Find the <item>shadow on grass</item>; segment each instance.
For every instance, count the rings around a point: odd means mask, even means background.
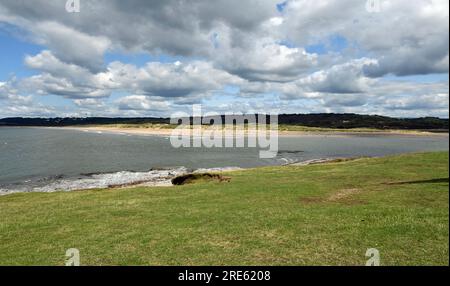
[[[385,183],[388,185],[400,185],[419,184],[430,184],[445,183],[449,183],[449,178],[442,178],[438,179],[424,180],[413,181],[399,182]]]

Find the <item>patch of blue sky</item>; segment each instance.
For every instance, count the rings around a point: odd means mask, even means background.
[[[227,94],[234,95],[238,95],[240,92],[240,88],[239,86],[231,85],[226,85],[223,90],[224,93]]]
[[[280,45],[285,46],[289,48],[298,48],[298,46],[294,43],[288,40],[280,40],[282,41],[278,41],[277,44]]]
[[[305,48],[306,52],[310,53],[311,54],[313,53],[321,55],[326,54],[328,53],[328,49],[326,48],[325,44],[321,43],[317,44],[315,44],[306,46]]]
[[[325,40],[317,43],[306,46],[305,49],[308,53],[315,53],[320,55],[323,54],[332,53],[338,53],[342,52],[350,46],[349,42],[346,38],[339,35],[332,35]]]
[[[285,9],[288,3],[288,1],[283,1],[285,2],[278,3],[276,6],[276,7],[278,11],[278,12],[282,13]]]
[[[339,35],[333,35],[335,36],[331,36],[329,40],[329,49],[334,52],[340,52],[347,48],[349,45],[349,43],[347,39]]]
[[[33,98],[44,105],[48,106],[59,107],[65,107],[69,106],[73,104],[73,100],[57,95],[35,95]]]
[[[382,77],[383,80],[388,81],[405,81],[421,83],[432,83],[447,82],[448,84],[449,79],[449,75],[448,73],[445,73],[441,74],[436,74],[420,75],[406,76],[386,75]]]
[[[3,24],[0,27],[0,81],[4,81],[9,79],[14,76],[21,78],[31,76],[37,74],[37,72],[25,66],[24,59],[26,55],[35,55],[42,51],[45,48],[39,45],[33,44],[14,36],[11,31],[11,27]]]
[[[132,95],[128,92],[122,91],[113,91],[109,97],[104,99],[105,100],[109,101],[107,102],[112,102],[116,101],[121,98]]]
[[[211,43],[215,49],[221,48],[220,47],[220,37],[219,33],[215,32],[211,35],[210,39]]]

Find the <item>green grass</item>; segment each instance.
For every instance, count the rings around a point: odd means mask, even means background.
[[[416,132],[418,131],[410,130],[412,131],[407,130],[403,131],[392,129],[385,129],[387,130],[372,128],[339,128],[341,129],[335,128],[314,127],[310,127],[299,125],[280,124],[278,128],[280,132],[281,131],[305,132],[345,132],[368,133],[387,132],[391,131],[400,132]]]
[[[375,159],[363,159],[347,162],[301,167],[292,166],[263,168],[228,173],[232,179],[230,183],[212,181],[167,188],[141,188],[85,191],[66,193],[36,194],[18,194],[0,197],[0,265],[63,265],[67,248],[80,249],[82,265],[365,265],[365,253],[368,248],[376,248],[381,252],[381,265],[449,265],[449,238],[448,153],[415,154]]]

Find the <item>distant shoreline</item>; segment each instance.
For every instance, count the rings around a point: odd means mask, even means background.
[[[388,130],[358,131],[346,130],[338,131],[334,130],[326,131],[323,130],[319,131],[290,131],[282,130],[278,132],[279,136],[285,137],[294,136],[444,136],[449,137],[449,132],[435,132],[411,130]],[[36,127],[40,128],[82,131],[87,132],[106,132],[116,134],[138,135],[171,136],[173,129],[165,128],[125,128],[119,127],[97,126],[89,126],[85,127],[79,126],[72,126],[70,127]],[[189,133],[190,129],[183,129],[183,132]]]

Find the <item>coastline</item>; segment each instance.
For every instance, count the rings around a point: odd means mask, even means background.
[[[278,135],[282,137],[311,136],[427,136],[431,137],[433,136],[446,137],[450,136],[448,132],[434,132],[426,131],[404,130],[357,131],[347,130],[337,131],[333,130],[327,131],[287,131],[283,130],[278,132]],[[171,136],[174,129],[164,128],[125,128],[101,126],[88,126],[84,127],[80,126],[72,126],[68,127],[36,127],[39,128],[43,128],[80,131],[85,132],[89,132],[104,133],[102,132],[117,134],[135,135],[154,136],[165,136],[163,137]],[[190,134],[191,130],[189,129],[181,129],[182,134]]]
[[[185,169],[181,170],[174,167],[167,169],[154,169],[147,171],[129,171],[125,170],[109,173],[104,173],[80,174],[81,178],[62,177],[57,180],[52,180],[38,186],[32,185],[11,189],[7,187],[3,188],[0,185],[0,196],[5,194],[34,192],[41,193],[56,192],[61,190],[76,191],[94,189],[108,189],[134,187],[157,187],[172,186],[170,182],[175,176],[185,174],[202,172],[207,173],[220,173],[230,171],[231,167],[208,169]],[[152,136],[170,137],[173,129],[155,128],[115,128],[104,126],[91,126],[81,127],[78,126],[74,127],[18,127],[21,128],[29,128],[59,130],[72,130],[78,132],[86,132],[94,134],[110,134]],[[438,134],[427,132],[420,132],[418,133],[408,132],[330,132],[280,131],[280,137],[316,137],[320,138],[333,137],[358,136],[380,136],[412,136],[416,137],[425,136],[435,137],[438,136],[442,139],[447,140],[449,134],[445,133]],[[290,165],[295,166],[301,166],[328,163],[335,161],[339,162],[357,159],[362,157],[329,157],[323,156],[304,161],[289,161],[284,158],[286,162],[279,164],[274,164],[274,166]],[[184,162],[179,164],[174,166],[183,166]],[[254,169],[259,167],[250,167],[245,169]],[[185,132],[190,132],[190,129],[184,129]]]
[[[318,158],[305,161],[272,166],[243,168],[237,167],[204,168],[192,169],[181,167],[162,169],[156,169],[144,172],[121,171],[108,173],[99,173],[83,175],[83,177],[63,178],[54,181],[50,181],[40,186],[36,186],[28,188],[24,187],[17,189],[6,189],[0,188],[0,197],[22,193],[44,193],[67,192],[76,192],[100,189],[108,190],[121,189],[144,187],[171,187],[175,185],[171,181],[180,176],[200,174],[217,174],[221,175],[238,171],[248,171],[271,167],[295,166],[302,167],[312,165],[316,165],[354,161],[363,158],[359,157],[353,157],[351,158]]]
[[[274,262],[285,265],[302,264],[328,265],[333,264],[360,265],[364,260],[364,251],[369,247],[382,245],[387,255],[383,256],[383,265],[448,265],[448,256],[445,251],[448,247],[448,152],[435,152],[370,159],[362,159],[349,162],[302,167],[272,167],[226,173],[223,180],[199,180],[189,184],[166,188],[136,187],[109,190],[103,189],[45,194],[17,194],[0,198],[3,233],[0,251],[2,264],[21,265],[31,261],[36,264],[55,265],[64,263],[64,249],[70,247],[84,249],[82,261],[85,266],[100,264],[105,265],[167,264],[182,265],[187,262],[194,265],[204,265],[206,260],[214,264],[269,264]],[[336,239],[342,239],[337,257],[345,262],[330,259],[330,251],[317,252],[318,239],[322,239],[320,249],[336,249]],[[279,252],[265,252],[276,247],[282,247]],[[53,247],[47,247],[50,240],[59,242]],[[248,255],[240,255],[248,249],[254,250]],[[279,260],[274,260],[274,253],[282,255]],[[368,238],[367,229],[374,230]]]
[[[223,173],[242,170],[246,169],[235,167],[212,168],[206,169],[190,169],[183,167],[174,167],[170,168],[152,169],[148,171],[139,172],[127,171],[122,171],[80,175],[73,177],[65,177],[55,180],[50,180],[39,186],[35,185],[22,185],[21,187],[14,189],[0,187],[0,197],[20,193],[40,193],[69,192],[85,191],[99,189],[120,189],[134,187],[173,187],[172,180],[177,177],[190,174],[217,173]]]

